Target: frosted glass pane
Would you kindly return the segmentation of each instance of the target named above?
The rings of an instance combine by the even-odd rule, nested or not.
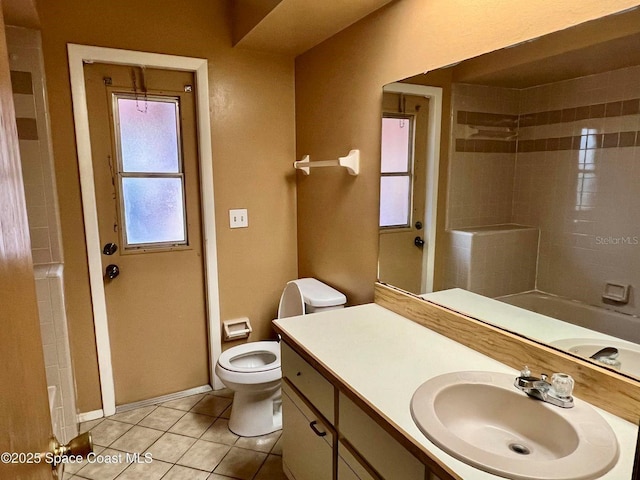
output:
[[[163,242],[184,243],[186,239],[184,216],[182,182],[180,178],[122,178],[125,225],[128,245]]]
[[[118,98],[118,106],[120,125],[120,138],[123,172],[132,172],[176,173],[180,171],[179,152],[179,139],[177,129],[176,104],[172,102],[166,102],[140,99]]]
[[[409,119],[387,118],[382,118],[382,138],[381,173],[405,172],[409,172],[409,144],[411,128]]]
[[[410,177],[406,176],[394,176],[390,177],[381,177],[380,200],[380,227],[393,226],[401,226],[409,224],[409,199]]]

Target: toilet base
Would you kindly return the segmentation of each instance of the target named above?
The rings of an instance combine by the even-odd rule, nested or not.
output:
[[[282,410],[281,389],[278,381],[278,386],[276,388],[258,392],[252,391],[235,391],[229,422],[229,428],[234,434],[245,437],[250,437],[264,435],[282,429]]]

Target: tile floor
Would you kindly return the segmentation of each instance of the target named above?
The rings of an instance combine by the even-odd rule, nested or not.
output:
[[[200,394],[151,406],[140,408],[81,424],[81,432],[91,430],[94,444],[94,451],[103,461],[99,463],[66,464],[64,480],[131,480],[220,480],[229,479],[252,480],[286,480],[282,470],[280,431],[260,437],[239,437],[228,430],[228,422],[233,393],[228,389],[204,394]],[[130,461],[135,453],[140,454],[138,462]],[[153,459],[145,464],[145,458]]]

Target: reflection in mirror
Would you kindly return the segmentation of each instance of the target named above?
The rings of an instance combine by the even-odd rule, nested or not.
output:
[[[439,205],[438,217],[444,217],[437,253],[442,268],[434,283],[436,290],[460,289],[481,296],[500,300],[517,308],[492,300],[475,312],[460,300],[426,294],[433,290],[397,283],[380,269],[380,279],[472,316],[495,323],[499,304],[508,307],[505,317],[517,318],[502,327],[586,357],[592,357],[600,348],[617,347],[618,356],[592,360],[640,379],[640,368],[631,367],[640,350],[640,306],[635,293],[640,284],[640,12],[636,9],[542,37],[538,40],[471,59],[454,66],[403,80],[403,84],[444,86],[446,108],[442,115],[448,154],[440,163],[449,167],[446,174],[447,201]],[[386,234],[381,228],[379,266],[390,262]],[[383,111],[404,106],[402,99],[385,97]],[[410,270],[408,259],[397,270]],[[531,317],[519,309],[535,312]]]

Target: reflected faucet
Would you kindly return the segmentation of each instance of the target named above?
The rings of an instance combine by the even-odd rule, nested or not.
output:
[[[609,366],[620,369],[622,363],[616,358],[619,356],[619,352],[617,348],[613,347],[604,347],[589,357],[592,359]]]
[[[514,386],[525,393],[529,396],[562,408],[570,408],[574,406],[572,393],[574,382],[571,376],[563,373],[556,373],[552,375],[551,382],[547,382],[547,374],[541,374],[540,378],[532,376],[529,369],[526,365],[514,382]]]

